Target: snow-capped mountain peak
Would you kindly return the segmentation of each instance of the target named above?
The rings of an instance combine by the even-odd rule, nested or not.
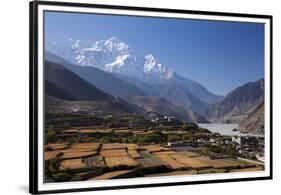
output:
[[[129,48],[129,46],[117,38],[116,37],[112,37],[105,42],[105,47],[106,45],[108,49],[111,50],[114,48],[119,51],[127,51]]]
[[[157,64],[155,57],[151,54],[149,54],[144,57],[145,59],[144,68],[144,72],[148,72],[152,70],[156,65],[156,62]]]
[[[112,37],[107,40],[102,40],[95,42],[96,43],[92,45],[93,51],[100,51],[107,52],[107,51],[111,52],[115,52],[119,53],[121,52],[125,52],[129,50],[129,46],[117,38],[116,37]]]
[[[76,50],[80,48],[80,40],[75,40],[71,47],[72,49]],[[71,41],[73,40],[71,39],[70,39]]]
[[[174,76],[174,70],[160,63],[158,63],[156,57],[151,54],[149,54],[144,57],[145,60],[144,67],[143,71],[147,74],[153,75],[154,78],[158,77],[157,81],[158,80],[161,81],[169,79]]]
[[[66,41],[54,42],[47,43],[46,50],[51,52],[64,58],[74,64],[85,66],[92,66],[108,72],[122,74],[135,77],[139,79],[143,80],[147,82],[161,82],[170,78],[174,76],[174,70],[158,62],[157,58],[153,54],[149,54],[143,57],[135,55],[131,50],[128,44],[125,43],[116,37],[112,37],[106,40],[100,40],[95,42],[91,41],[87,41],[77,40],[71,38]]]

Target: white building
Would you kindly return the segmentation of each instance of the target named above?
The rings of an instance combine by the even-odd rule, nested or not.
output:
[[[241,137],[239,136],[232,136],[232,142],[234,142],[240,145],[241,145]]]

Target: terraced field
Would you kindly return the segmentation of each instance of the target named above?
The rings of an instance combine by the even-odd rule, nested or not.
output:
[[[118,157],[106,157],[105,160],[106,166],[113,169],[131,168],[135,168],[138,164],[135,160],[128,156],[122,156]]]
[[[129,177],[134,175],[133,170],[123,170],[119,171],[114,171],[103,174],[89,179],[90,180],[104,180],[109,179],[120,178],[124,178]]]
[[[106,143],[108,144],[103,144],[102,146],[102,150],[106,150],[119,149],[125,149],[126,147],[126,145],[118,143]]]
[[[108,149],[106,150],[101,150],[100,153],[104,158],[115,157],[128,157],[129,155],[126,151],[125,149]]]
[[[65,143],[60,143],[58,144],[49,144],[45,146],[45,152],[44,157],[46,162],[51,162],[53,159],[58,161],[58,169],[62,172],[67,172],[76,175],[79,179],[83,178],[89,180],[96,180],[148,176],[146,177],[160,176],[185,175],[219,173],[235,172],[254,171],[261,171],[264,169],[261,165],[240,160],[227,158],[223,159],[211,159],[207,157],[191,151],[176,151],[171,148],[157,144],[153,145],[143,145],[119,143],[108,143],[104,144],[96,143],[77,143],[73,144]]]
[[[175,170],[189,169],[191,168],[179,162],[174,159],[169,155],[156,155],[157,158],[162,161],[166,164],[172,169]]]

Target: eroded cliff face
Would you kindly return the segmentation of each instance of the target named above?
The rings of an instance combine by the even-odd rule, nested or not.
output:
[[[246,133],[263,135],[264,133],[264,103],[262,103],[254,110],[241,122],[239,126],[240,126],[240,130],[242,133]]]
[[[230,123],[239,123],[258,107],[264,100],[264,80],[262,79],[255,82],[249,82],[242,86],[238,87],[226,95],[220,102],[210,105],[209,109],[207,110],[206,115],[209,120],[213,122]]]

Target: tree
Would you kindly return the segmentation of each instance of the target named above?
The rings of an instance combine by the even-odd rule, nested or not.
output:
[[[49,126],[45,136],[45,140],[47,144],[51,142],[55,142],[56,140],[55,132],[53,128],[53,126]]]
[[[187,123],[182,126],[182,130],[189,131],[197,131],[199,127],[197,127],[199,126],[193,123]]]
[[[194,137],[193,133],[186,133],[182,135],[182,140],[184,141],[189,140],[193,137]]]
[[[168,136],[167,141],[169,142],[173,142],[181,140],[181,136],[173,134],[169,135]]]
[[[214,145],[211,145],[210,148],[212,152],[217,153],[222,153],[223,151],[222,147]]]
[[[142,144],[147,143],[161,143],[163,138],[160,133],[156,133],[155,131],[155,133],[144,135],[135,136],[128,139],[132,143]]]
[[[204,133],[211,134],[212,132],[205,128],[199,128],[199,133]]]
[[[197,137],[195,136],[193,136],[189,138],[188,141],[195,142],[197,141]]]
[[[227,144],[226,150],[226,154],[229,155],[233,156],[235,154],[235,150],[233,146],[231,145],[233,144],[229,144],[228,146]]]

